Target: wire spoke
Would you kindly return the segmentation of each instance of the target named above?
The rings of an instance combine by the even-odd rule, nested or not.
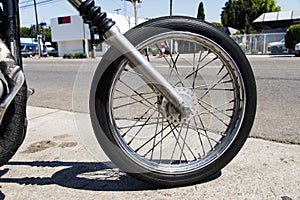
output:
[[[200,144],[201,148],[202,146],[203,155],[205,155],[205,149],[201,136],[201,132],[200,134],[199,129],[196,128],[195,130],[197,131],[198,137]],[[206,129],[205,131],[204,126],[200,117],[199,117],[202,128],[202,131],[203,129],[206,133]],[[195,122],[196,127],[198,127],[197,123],[198,124],[196,121],[195,116],[193,118],[194,120],[194,124]],[[201,159],[201,155],[199,152],[198,154],[200,157]]]
[[[175,72],[176,76],[179,80],[176,84],[177,85],[178,83],[182,84],[183,87],[184,85],[183,81],[182,81],[176,65],[176,63],[179,57],[179,54],[177,54],[175,61],[172,56],[172,54],[170,54],[171,59],[172,63],[172,65],[164,55],[163,57],[165,61],[168,65],[169,66],[169,70],[170,70],[168,79],[169,81],[173,71]],[[161,55],[162,54],[163,56],[163,53],[161,49],[159,48],[157,44],[156,43],[156,46],[159,50]]]
[[[131,126],[129,128],[122,136],[123,137],[127,135],[128,132],[129,134],[129,131],[133,129],[136,125],[137,124],[145,117],[143,116],[146,116],[151,109],[150,107],[144,114],[145,115],[143,115],[139,118],[137,119],[135,123]]]
[[[194,77],[193,75],[192,89],[195,89],[196,80],[198,73],[198,69],[200,65],[200,63],[199,65],[202,55],[202,51],[200,51],[200,53],[197,66],[195,68],[195,58],[196,56],[194,52],[193,57],[193,71],[196,71]]]
[[[132,67],[131,63],[128,63],[129,67],[130,66],[128,70],[127,67],[123,69],[123,71],[129,74],[131,74],[137,76],[141,78],[143,78],[143,75],[139,73],[132,70],[133,66]]]
[[[230,91],[234,91],[233,89],[223,88],[219,88],[215,89],[215,88],[217,85],[221,85],[229,83],[231,83],[234,81],[232,80],[225,80],[223,81],[222,81],[218,83],[213,83],[202,85],[195,86],[194,88],[191,87],[190,89],[194,89],[209,90],[214,90],[214,89],[217,90]],[[212,87],[213,89],[211,89]]]
[[[138,135],[145,126],[149,120],[150,120],[153,115],[154,115],[155,111],[153,112],[152,113],[147,119],[137,132],[135,134],[132,138],[127,144],[130,145],[130,144]]]
[[[152,145],[152,149],[150,159],[151,161],[153,159],[154,151],[155,148],[154,147],[156,142],[156,138],[158,131],[159,123],[160,113],[158,113],[157,121],[156,124],[154,137]],[[162,120],[163,122],[163,119]]]
[[[208,109],[204,108],[207,110],[201,113],[202,114],[206,113],[204,112],[215,113],[220,113],[230,118],[232,117],[225,112],[230,111],[234,110],[232,109],[234,108],[220,109],[219,108],[230,104],[234,102],[235,101],[234,99],[229,101],[225,104],[220,105],[216,107],[208,103],[202,99],[198,99],[198,103],[200,101],[202,102],[199,104],[203,103],[211,108],[212,109]],[[211,111],[214,110],[216,111]]]
[[[154,148],[160,144],[161,144],[161,143],[165,138],[171,134],[174,129],[178,126],[180,125],[177,125],[176,127],[172,128],[171,129],[167,134],[162,137],[161,138],[160,140],[155,143],[156,144],[152,146],[152,148],[147,151],[143,156],[144,157],[146,157]],[[158,135],[161,134],[163,134],[163,130],[164,131],[170,127],[170,125],[167,126],[163,128],[162,129],[162,130],[157,133],[147,141],[143,144],[137,149],[134,151],[137,152],[146,145]],[[160,157],[161,159],[161,154]]]
[[[154,122],[146,124],[141,125],[141,124],[136,125],[136,124],[128,126],[118,126],[119,129],[122,130],[120,129],[125,129],[133,127],[133,128],[135,127],[146,126],[150,126],[158,124],[156,123],[158,122]],[[131,120],[137,121],[135,120],[145,120],[146,118],[135,118]],[[129,120],[125,118],[126,119],[120,119],[123,120],[129,121]],[[151,119],[155,119],[159,120],[159,118],[153,118]],[[121,120],[117,118],[116,118],[116,120]],[[167,120],[166,120],[162,122],[167,122]]]
[[[146,106],[148,107],[152,107],[153,105],[153,103],[149,102],[147,98],[146,100],[142,95],[132,88],[127,84],[123,81],[121,79],[120,82],[124,84],[124,85],[132,91],[138,96],[140,97],[145,101],[150,104],[150,106],[145,104],[142,102],[141,103]],[[119,90],[117,91],[123,94],[123,95],[127,95],[126,93]],[[129,97],[136,101],[140,101],[134,98],[131,97],[133,96],[127,96]]]
[[[196,70],[192,72],[184,77],[184,80],[189,78],[189,77],[193,75],[199,71],[207,66],[211,63],[215,61],[215,60],[219,58],[217,56],[215,57],[200,67]]]
[[[169,164],[172,164],[173,159],[177,145],[178,144],[180,150],[182,150],[182,148],[179,142],[179,137],[183,127],[183,125],[181,125],[180,130],[179,132],[176,128],[175,130],[177,131],[178,135],[175,135],[177,134],[173,132],[173,134],[175,137],[176,142],[173,149]],[[187,160],[186,156],[184,154],[185,159]]]
[[[182,130],[182,126],[180,131],[179,132],[176,128],[175,130],[176,130],[178,134],[178,138],[174,132],[173,133],[174,137],[176,138],[176,142],[173,152],[175,151],[176,145],[177,143],[179,147],[182,151],[183,148],[181,147],[179,141],[178,143],[180,137],[180,139],[184,142],[182,143],[186,144],[186,142],[184,138],[182,138],[181,134],[180,134]],[[195,160],[196,158],[196,157],[190,147],[187,145],[187,147],[190,152],[194,158]],[[189,128],[189,126],[187,129],[188,132]],[[185,154],[184,157],[186,158]]]
[[[197,131],[197,133],[207,138],[208,141],[210,145],[211,149],[213,148],[211,142],[212,141],[216,143],[221,143],[215,139],[211,137],[209,137],[210,132],[211,133],[219,136],[225,136],[222,132],[213,130],[206,128],[204,128],[204,124],[201,118],[199,117],[201,116],[198,116],[200,123],[202,127],[203,128],[195,126],[190,126],[193,130]],[[201,132],[202,131],[204,132]]]
[[[207,113],[211,114],[213,116],[226,126],[228,126],[228,124],[222,119],[215,114],[216,113],[211,110],[217,110],[215,109],[219,107],[214,107],[210,109],[209,109],[202,104],[199,105],[205,109],[205,111],[201,112],[198,114],[199,116],[204,114]],[[218,106],[221,107],[222,107],[222,106],[230,104],[232,102],[227,102],[229,103],[226,103],[222,105]],[[219,111],[218,113],[220,113]],[[231,119],[231,116],[230,117]]]
[[[185,158],[185,160],[187,163],[187,159],[184,153],[183,153],[185,146],[189,147],[188,146],[186,143],[186,140],[189,128],[190,122],[191,121],[189,121],[187,126],[185,135],[183,141],[183,147],[182,147],[179,159],[179,163],[181,163],[181,159],[183,154]],[[196,159],[195,155],[194,158],[195,159]],[[191,153],[193,154],[192,150]]]
[[[204,94],[198,99],[202,99],[203,98],[212,90],[218,85],[228,76],[229,76],[229,73],[226,73],[221,79],[220,77],[220,81],[219,79],[216,83],[212,84],[212,86],[206,89],[208,90],[204,93],[206,94]],[[233,90],[234,92],[234,89]]]
[[[138,104],[137,103],[145,105],[147,107],[151,108],[155,110],[157,110],[155,106],[151,105],[150,106],[142,102],[146,101],[146,102],[151,99],[155,98],[158,96],[154,96],[142,99],[143,100],[138,100],[132,97],[132,95],[130,96],[122,92],[123,91],[115,90],[121,93],[134,100],[135,100],[134,102],[130,102],[126,104],[124,104],[117,106],[114,107],[115,111],[116,109],[120,109],[120,108],[134,104]]]
[[[137,104],[138,103],[143,105],[147,108],[148,108],[158,111],[158,109],[153,105],[148,105],[143,102],[143,100],[138,100],[134,98],[133,98],[130,96],[127,97],[134,99],[132,100],[135,100],[135,102],[129,103],[127,105]],[[123,105],[118,106],[114,107],[114,111],[115,110],[119,108],[123,107]]]
[[[153,98],[156,97],[160,96],[158,95],[154,92],[152,91],[153,92],[149,92],[147,93],[143,92],[139,93],[140,95],[135,94],[134,96],[134,94],[130,95],[131,97],[137,97],[141,95],[144,96],[146,95],[155,94],[155,96],[153,96]],[[121,96],[114,97],[114,100],[128,98],[130,96],[128,95],[126,94],[123,96],[119,95]],[[124,94],[123,92],[117,89],[115,90],[119,92],[123,94]]]

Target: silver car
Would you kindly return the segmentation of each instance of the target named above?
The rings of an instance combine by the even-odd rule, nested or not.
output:
[[[300,43],[297,43],[295,46],[295,52],[294,50],[295,56],[299,57],[300,55]]]

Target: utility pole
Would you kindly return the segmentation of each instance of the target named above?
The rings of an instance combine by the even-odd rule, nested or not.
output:
[[[142,0],[127,0],[125,1],[130,1],[133,5],[134,6],[135,20],[135,25],[139,24],[138,23],[138,3],[142,3]]]
[[[170,0],[170,16],[172,16],[173,2],[173,0]]]
[[[39,27],[38,18],[37,7],[36,0],[34,0],[34,7],[35,13],[36,27],[37,40],[38,44],[38,54],[40,58],[41,55],[41,48],[39,34]]]
[[[132,0],[132,2],[134,6],[135,20],[135,25],[139,24],[138,23],[138,0]]]
[[[39,33],[39,29],[38,16],[37,9],[36,0],[34,0],[34,6],[35,14],[36,28],[36,33],[38,34]]]

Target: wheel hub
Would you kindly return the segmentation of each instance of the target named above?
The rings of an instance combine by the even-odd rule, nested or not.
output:
[[[198,107],[199,103],[198,102],[197,97],[193,92],[193,91],[187,88],[183,87],[175,87],[176,91],[181,95],[184,101],[182,105],[181,106],[180,112],[178,112],[172,104],[170,104],[166,98],[163,98],[159,107],[161,112],[166,119],[170,122],[177,124],[184,123],[188,122],[191,118],[198,114]]]

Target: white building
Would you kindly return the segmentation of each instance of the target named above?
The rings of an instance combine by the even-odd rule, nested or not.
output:
[[[68,16],[55,18],[51,19],[50,24],[51,22],[51,27],[52,41],[57,43],[58,51],[58,55],[62,56],[66,54],[70,54],[90,52],[91,50],[90,43],[89,41],[91,37],[90,35],[90,31],[87,24],[84,24],[82,18],[77,15],[75,16]],[[134,18],[116,14],[107,13],[108,18],[110,18],[115,21],[117,26],[119,27],[121,32],[124,33],[134,26]],[[107,49],[107,44],[101,44],[96,47],[97,52],[97,56],[101,56]],[[139,19],[139,23],[146,21],[145,19]],[[99,36],[95,35],[95,39],[99,39]]]

